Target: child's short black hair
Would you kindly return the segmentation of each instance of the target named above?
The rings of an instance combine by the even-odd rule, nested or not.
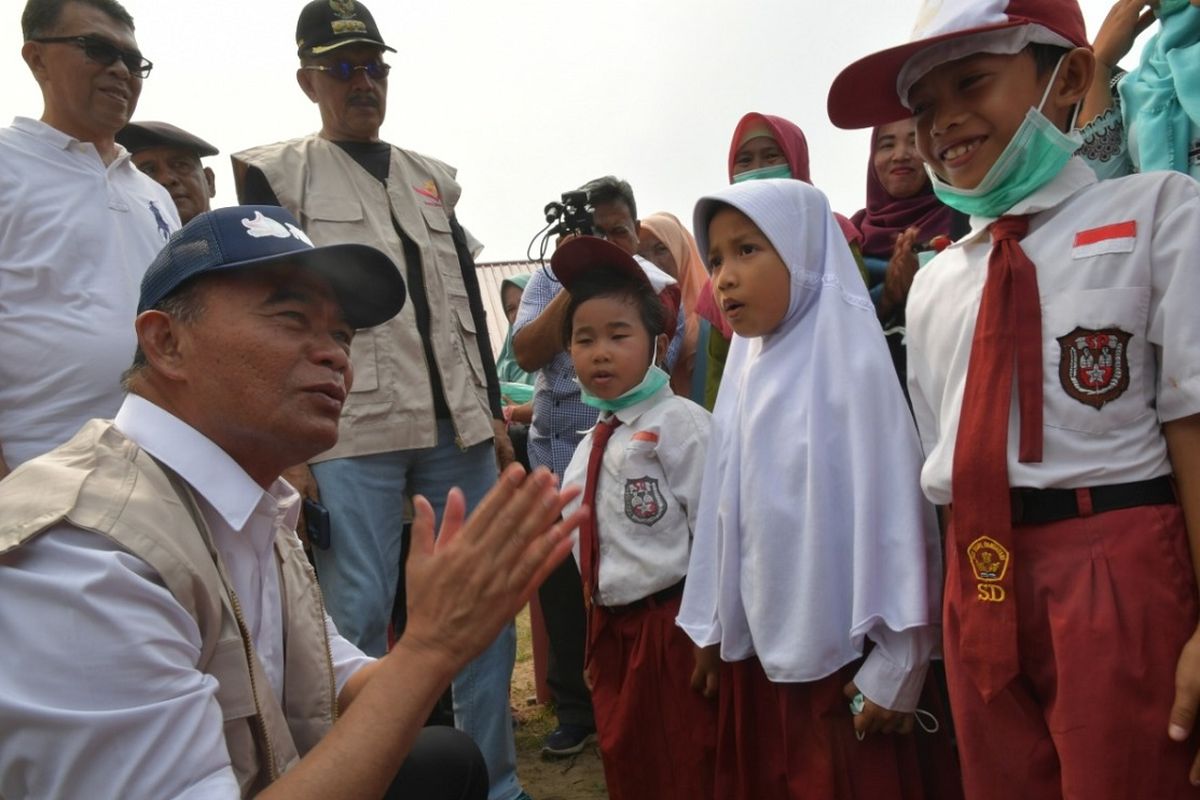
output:
[[[1070,48],[1054,45],[1035,42],[1025,46],[1035,60],[1036,73],[1039,78],[1046,73],[1054,69],[1064,55],[1070,52]]]
[[[630,302],[638,309],[640,318],[652,341],[666,330],[666,310],[661,300],[648,282],[632,280],[618,274],[597,273],[581,279],[572,284],[570,291],[570,299],[564,319],[562,340],[568,347],[572,339],[574,317],[579,307],[586,301],[602,297],[620,299]]]

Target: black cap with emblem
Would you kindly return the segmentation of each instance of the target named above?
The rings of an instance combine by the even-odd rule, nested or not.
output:
[[[386,45],[370,12],[364,5],[353,0],[312,0],[302,10],[297,24],[296,37],[299,57],[318,55],[352,43],[369,43],[395,53],[395,49]]]

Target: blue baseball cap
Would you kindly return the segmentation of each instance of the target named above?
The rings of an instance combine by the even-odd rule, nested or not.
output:
[[[357,244],[339,244],[316,247],[300,228],[290,212],[278,206],[233,206],[199,214],[172,236],[148,268],[141,285],[138,313],[153,308],[187,281],[218,270],[241,269],[287,263],[315,272],[329,282],[349,324],[356,328],[370,328],[389,320],[402,310],[406,295],[404,282],[396,266],[387,255],[369,246]]]

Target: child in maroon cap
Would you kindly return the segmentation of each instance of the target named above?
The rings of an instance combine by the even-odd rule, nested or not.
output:
[[[971,216],[971,230],[917,273],[908,303],[909,389],[926,453],[921,485],[931,501],[949,507],[944,628],[947,670],[968,798],[1171,798],[1196,796],[1200,774],[1192,728],[1200,696],[1200,669],[1195,554],[1200,552],[1200,276],[1200,187],[1178,173],[1149,173],[1102,183],[1074,153],[1080,141],[1072,120],[1092,80],[1094,64],[1076,0],[944,0],[925,3],[912,42],[862,59],[841,72],[830,91],[829,116],[842,128],[874,125],[913,115],[918,143],[939,200]]]

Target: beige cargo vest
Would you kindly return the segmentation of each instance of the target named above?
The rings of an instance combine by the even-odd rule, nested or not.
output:
[[[202,644],[198,668],[218,680],[217,698],[223,713],[226,744],[243,797],[252,797],[296,762],[324,736],[337,717],[336,686],[324,621],[324,607],[315,577],[296,536],[280,528],[275,543],[284,613],[284,707],[277,701],[256,654],[238,602],[191,491],[184,483],[108,422],[94,419],[66,444],[22,466],[0,484],[0,554],[14,550],[62,521],[107,537],[154,568],[170,592],[198,623]]]
[[[429,305],[432,347],[460,448],[477,444],[493,437],[484,369],[449,220],[461,192],[450,166],[393,146],[386,188],[336,145],[315,135],[255,148],[233,155],[235,175],[247,164],[262,170],[280,203],[291,211],[316,245],[354,243],[370,245],[386,253],[404,272],[405,256],[392,219],[418,246]],[[354,385],[342,414],[337,445],[312,461],[435,446],[436,426],[429,372],[411,301],[394,320],[356,335],[352,349]]]

